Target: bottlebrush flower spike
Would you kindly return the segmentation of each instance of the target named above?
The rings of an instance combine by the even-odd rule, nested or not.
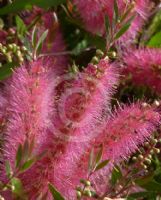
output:
[[[114,85],[117,81],[118,75],[113,66],[110,66],[107,60],[101,60],[98,65],[98,70],[95,65],[90,64],[87,68],[84,73],[79,74],[77,79],[71,81],[67,80],[70,84],[70,88],[65,88],[64,94],[67,98],[67,102],[62,101],[61,96],[59,97],[61,100],[61,104],[66,106],[64,108],[68,117],[71,121],[72,125],[70,126],[66,125],[65,120],[60,122],[58,121],[63,118],[58,119],[56,118],[54,122],[61,124],[61,130],[59,130],[55,123],[55,128],[52,128],[45,133],[41,133],[41,137],[39,137],[39,145],[36,150],[36,154],[42,153],[43,151],[47,151],[43,159],[39,161],[20,177],[31,200],[38,198],[38,196],[42,191],[42,194],[48,192],[48,182],[51,182],[67,199],[76,200],[76,195],[75,188],[79,183],[81,177],[87,175],[86,167],[76,176],[73,175],[78,172],[78,167],[80,160],[86,151],[87,147],[89,148],[90,141],[94,135],[94,127],[98,126],[103,119],[103,114],[99,111],[104,109],[103,106],[109,106],[108,102],[110,100]],[[79,113],[76,109],[83,105],[76,104],[80,96],[80,91],[89,94],[87,102],[82,99],[82,103],[86,105],[84,110]],[[87,133],[91,135],[85,138],[87,131],[91,131],[93,130],[93,133]],[[48,200],[52,199],[51,195],[49,192],[47,196]],[[98,107],[94,106],[97,100]],[[83,122],[82,114],[86,120]],[[62,114],[58,112],[55,116]],[[65,109],[70,106],[71,109]],[[64,75],[62,81],[64,81]],[[55,131],[53,135],[53,131]]]
[[[3,92],[1,88],[0,91],[0,162],[1,160],[2,155],[1,157],[2,149],[1,151],[2,147],[4,138],[4,128],[6,127],[7,115],[6,111],[8,104],[8,102],[6,98],[5,97],[4,90]]]
[[[161,118],[160,114],[151,107],[147,106],[143,106],[140,102],[129,106],[125,106],[121,107],[113,113],[113,115],[110,120],[108,120],[106,127],[96,140],[97,144],[103,144],[104,150],[103,155],[103,159],[110,159],[110,164],[106,167],[99,171],[99,173],[93,176],[92,179],[93,183],[95,182],[96,191],[103,192],[103,188],[107,186],[102,180],[102,189],[99,181],[100,177],[104,177],[105,181],[108,175],[109,177],[109,173],[113,164],[119,164],[123,160],[127,160],[139,147],[141,145],[152,136],[152,134],[157,128],[161,122]]]
[[[12,167],[14,167],[14,163],[17,150],[20,143],[23,144],[27,138],[30,143],[36,137],[35,145],[35,149],[41,140],[41,136],[40,135],[43,130],[44,133],[48,126],[49,122],[49,116],[53,111],[51,104],[51,96],[53,89],[49,83],[50,80],[49,75],[50,73],[41,61],[36,61],[27,66],[23,66],[15,71],[11,79],[6,85],[7,95],[8,100],[7,115],[8,116],[7,121],[7,126],[5,131],[5,135],[6,141],[3,148],[4,152],[4,163],[6,159],[10,162]],[[1,174],[1,180],[5,180],[5,176]]]
[[[73,0],[73,1],[77,8],[84,22],[86,29],[94,34],[99,34],[104,35],[105,31],[104,19],[106,14],[112,21],[114,2],[114,0],[109,1],[99,0],[89,0],[85,1],[81,0]],[[130,42],[135,38],[138,32],[142,27],[146,19],[147,19],[150,8],[150,4],[149,0],[137,0],[133,1],[135,3],[133,15],[136,13],[136,16],[132,23],[131,27],[123,37],[121,37],[121,41],[127,43],[127,39],[129,43]],[[127,2],[123,0],[118,0],[117,2],[119,7],[120,13],[123,13],[126,7],[127,7],[126,4],[128,5],[133,2],[131,1]]]
[[[62,193],[68,198],[75,200],[75,192],[74,188],[79,184],[79,179],[87,175],[86,166],[86,162],[84,168],[79,167],[81,166],[82,158],[87,154],[88,150],[92,147],[91,143],[102,128],[102,124],[106,121],[109,115],[110,110],[110,106],[109,104],[114,88],[118,81],[118,75],[117,71],[115,67],[110,65],[107,59],[102,59],[97,65],[89,64],[85,71],[79,74],[72,87],[67,89],[60,98],[60,105],[62,106],[60,110],[59,115],[65,114],[58,120],[62,120],[58,128],[57,126],[58,136],[63,139],[65,138],[68,144],[65,149],[65,151],[59,159],[59,161],[55,165],[55,169],[56,175],[55,180],[55,184]]]
[[[118,79],[118,73],[115,67],[111,66],[106,59],[102,59],[97,65],[89,64],[87,68],[83,72],[78,74],[75,78],[69,76],[68,79],[75,79],[71,81],[68,80],[69,85],[64,91],[61,96],[60,95],[57,104],[58,112],[54,121],[57,130],[61,132],[61,134],[67,134],[68,130],[75,129],[79,129],[84,135],[84,140],[90,138],[91,135],[85,133],[101,121],[101,117],[103,120],[103,113],[107,113],[105,114],[108,115],[109,109],[109,103]],[[65,130],[63,124],[68,126]],[[62,81],[67,78],[63,77]],[[55,119],[59,119],[60,123]],[[60,127],[56,126],[60,124]]]
[[[147,49],[132,50],[132,53],[127,52],[127,53],[124,57],[124,61],[126,65],[124,72],[125,75],[130,74],[133,82],[137,85],[140,85],[147,86],[159,94],[161,93],[161,50],[157,49],[151,49],[145,48]]]

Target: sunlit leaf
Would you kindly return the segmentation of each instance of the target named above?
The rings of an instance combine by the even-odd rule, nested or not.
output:
[[[22,171],[20,172],[23,172],[27,170],[31,167],[33,167],[31,166],[35,163],[35,159],[31,159],[27,161],[22,165],[22,166],[20,170]]]
[[[48,34],[48,30],[46,30],[41,36],[38,41],[36,46],[35,49],[36,54],[37,54],[38,56],[41,51],[42,46],[44,41],[46,38]]]
[[[161,47],[161,32],[156,33],[153,37],[152,37],[148,43],[149,48],[150,47],[154,47],[158,48]]]
[[[22,36],[26,33],[27,29],[27,28],[22,19],[17,15],[16,18],[17,31],[19,36]]]

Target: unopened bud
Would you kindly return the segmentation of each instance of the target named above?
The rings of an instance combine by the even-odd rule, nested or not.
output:
[[[77,193],[77,198],[80,199],[82,195],[83,194],[79,191],[75,192]]]
[[[138,156],[139,160],[143,160],[144,156],[143,158],[143,155],[140,155]]]
[[[156,100],[154,101],[154,105],[158,107],[160,104],[160,102]]]
[[[84,190],[83,194],[88,197],[92,197],[92,194],[90,190],[89,189],[85,189],[87,190]]]
[[[99,62],[98,58],[95,56],[94,56],[91,61],[91,63],[96,64]]]
[[[152,155],[150,153],[147,157],[150,159],[152,159]]]
[[[160,153],[160,149],[156,148],[154,148],[154,152],[158,154]]]
[[[144,167],[142,168],[147,169],[147,166],[145,165],[142,166]]]
[[[132,156],[132,161],[136,161],[137,159],[138,158],[134,156],[133,158]]]
[[[90,186],[91,185],[90,181],[85,181],[85,186]]]
[[[99,49],[97,49],[96,52],[96,56],[98,56],[100,58],[104,56],[104,53]]]
[[[147,147],[149,147],[149,143],[147,142],[145,142],[144,146]]]
[[[147,164],[151,164],[151,160],[147,158],[145,158],[145,163]]]
[[[152,138],[151,141],[154,145],[155,144],[159,141],[156,139]]]

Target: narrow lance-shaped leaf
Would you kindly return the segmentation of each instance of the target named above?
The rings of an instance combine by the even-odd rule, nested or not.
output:
[[[94,161],[94,149],[92,149],[90,153],[88,166],[88,170],[91,171],[92,171],[93,167],[94,163],[93,165]]]
[[[42,47],[42,45],[48,34],[48,30],[46,30],[41,36],[37,43],[35,50],[37,56],[40,52]]]
[[[105,22],[106,34],[107,36],[109,34],[110,26],[110,21],[108,16],[106,14],[105,18]]]
[[[100,161],[102,157],[103,149],[103,147],[102,144],[96,156],[96,163],[97,165]]]
[[[132,22],[135,16],[134,16],[129,19],[131,20],[127,20],[129,21],[122,26],[122,27],[115,36],[114,40],[115,39],[116,40],[120,38],[130,27],[131,26],[131,22]]]
[[[21,37],[26,33],[27,29],[27,28],[22,19],[17,15],[16,18],[17,31],[20,37]]]
[[[32,32],[32,35],[31,40],[33,48],[37,47],[36,46],[36,41],[37,31],[37,27],[35,25]]]
[[[31,159],[25,162],[22,166],[20,170],[22,172],[26,171],[27,170],[35,163],[36,159],[34,158],[32,159]]]
[[[56,188],[50,183],[49,182],[48,186],[51,193],[54,199],[55,200],[65,200],[65,198],[59,193],[61,192],[58,192]]]
[[[116,0],[114,0],[114,14],[115,22],[116,24],[119,18],[119,10],[118,5]]]
[[[10,162],[7,160],[5,164],[6,170],[6,174],[9,179],[12,173],[11,166],[10,167]]]
[[[95,171],[99,170],[106,166],[109,162],[109,160],[105,160],[103,161],[96,166]]]
[[[114,168],[112,172],[111,182],[113,186],[114,185],[115,185],[120,178],[122,177],[122,173],[119,167],[117,166],[115,167]]]
[[[18,167],[21,161],[22,157],[22,145],[20,144],[17,151],[16,156],[16,167]]]

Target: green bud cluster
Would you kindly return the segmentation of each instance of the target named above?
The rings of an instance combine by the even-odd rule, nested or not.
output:
[[[6,61],[10,63],[13,62],[23,63],[24,62],[24,58],[27,56],[31,56],[31,55],[30,51],[29,53],[26,47],[24,46],[19,46],[15,43],[10,43],[12,44],[3,45],[1,42],[0,44],[0,54],[4,57]]]
[[[161,140],[157,139],[157,135],[155,135],[147,142],[145,142],[144,147],[145,148],[141,149],[140,149],[139,153],[140,151],[139,155],[136,156],[136,155],[132,157],[132,161],[135,162],[136,162],[140,161],[140,165],[144,168],[142,169],[145,169],[145,172],[148,172],[147,167],[148,169],[148,164],[149,166],[152,162],[153,153],[154,154],[158,154],[160,153],[160,149],[158,148],[156,148],[156,144],[159,142],[161,142]],[[147,155],[147,151],[149,152]]]
[[[80,182],[82,185],[83,183],[83,187],[78,186],[76,189],[77,198],[78,200],[82,198],[83,197],[91,197],[96,194],[95,193],[95,192],[91,190],[90,185],[91,187],[91,182],[88,180],[81,179]]]
[[[98,64],[99,60],[104,56],[104,53],[99,49],[96,50],[96,55],[92,58],[91,63],[95,65]]]
[[[111,52],[107,52],[109,53],[107,54],[110,59],[115,59],[117,57],[117,53],[114,51],[109,51]]]

